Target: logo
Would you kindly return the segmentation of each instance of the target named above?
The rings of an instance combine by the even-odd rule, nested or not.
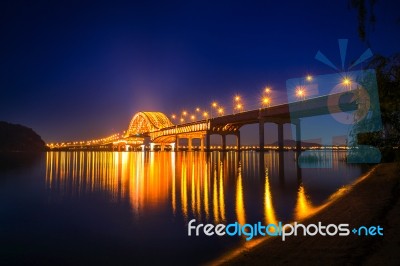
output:
[[[216,236],[244,236],[247,242],[257,236],[270,236],[275,237],[279,236],[283,242],[290,236],[314,236],[318,235],[325,236],[349,236],[351,232],[355,235],[362,236],[383,236],[383,228],[380,226],[361,226],[357,228],[349,229],[349,224],[338,224],[340,225],[332,224],[324,225],[320,222],[317,224],[310,224],[306,225],[295,222],[292,224],[284,224],[281,222],[264,225],[260,222],[253,224],[246,224],[242,225],[237,222],[226,225],[224,224],[201,224],[194,225],[197,221],[193,219],[188,222],[188,236],[198,236],[201,234],[208,236],[218,235]]]
[[[375,132],[382,130],[382,125],[375,69],[355,70],[355,68],[373,56],[369,48],[355,61],[345,68],[348,39],[338,39],[341,62],[341,70],[336,66],[319,50],[314,58],[332,68],[336,73],[290,79],[286,83],[291,123],[300,125],[301,134],[292,126],[292,136],[301,136],[300,141],[305,142],[317,143],[323,147],[331,148],[324,151],[309,150],[302,152],[298,158],[298,165],[302,168],[332,168],[332,147],[340,145],[347,147],[346,163],[379,163],[381,159],[381,153],[376,147],[358,144],[358,138],[359,134]]]

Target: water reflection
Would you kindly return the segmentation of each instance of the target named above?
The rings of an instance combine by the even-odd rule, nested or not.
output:
[[[172,257],[183,249],[193,256],[198,256],[198,261],[205,257],[195,252],[199,245],[205,248],[210,256],[218,256],[222,251],[244,242],[244,238],[233,239],[200,237],[195,239],[187,237],[187,222],[192,219],[196,219],[198,223],[228,223],[237,222],[241,224],[262,222],[268,224],[302,219],[318,211],[333,193],[361,175],[361,169],[357,166],[348,165],[342,160],[346,153],[334,153],[332,157],[332,169],[301,169],[297,167],[295,154],[291,152],[242,152],[240,157],[237,152],[220,153],[214,152],[208,155],[200,152],[154,152],[150,153],[132,152],[47,152],[46,157],[45,185],[48,205],[65,203],[70,199],[78,199],[83,202],[90,202],[91,198],[96,198],[95,204],[106,207],[108,202],[116,206],[123,206],[124,212],[127,208],[129,213],[105,219],[126,221],[126,215],[134,216],[133,223],[128,225],[136,233],[135,238],[129,238],[136,250],[147,239],[153,239],[149,245],[166,242],[172,252],[168,256]],[[164,231],[144,230],[151,225],[164,228]],[[175,239],[174,244],[164,239]],[[139,236],[137,231],[144,232]]]
[[[274,208],[273,203],[270,185],[269,180],[269,173],[268,168],[266,168],[265,173],[265,179],[264,198],[264,204],[265,220],[265,224],[272,224],[270,223],[277,224],[278,220],[276,216]]]
[[[172,215],[181,215],[186,221],[190,216],[199,220],[213,221],[217,223],[227,221],[227,211],[233,207],[237,221],[242,224],[246,223],[246,212],[247,204],[245,198],[251,196],[252,192],[258,189],[260,180],[252,181],[250,177],[260,176],[264,185],[263,199],[265,215],[265,221],[270,223],[278,220],[273,207],[272,183],[279,184],[286,191],[296,185],[297,195],[277,195],[281,197],[294,197],[296,202],[293,217],[300,219],[315,212],[318,208],[312,205],[306,193],[306,186],[315,186],[310,180],[324,187],[330,187],[333,193],[338,187],[329,183],[341,179],[337,176],[325,181],[321,181],[321,173],[317,173],[310,177],[310,170],[304,183],[302,179],[302,170],[295,165],[295,157],[286,156],[283,152],[261,154],[249,152],[243,154],[240,163],[237,153],[230,153],[224,156],[218,153],[213,153],[209,158],[203,153],[165,153],[83,152],[48,152],[46,156],[46,186],[51,192],[52,198],[75,197],[102,192],[107,200],[119,202],[128,201],[133,211],[137,213],[146,208],[153,208],[158,209],[168,201],[171,207]],[[334,169],[330,171],[334,173],[340,170],[340,159],[335,154]],[[326,168],[317,171],[328,171]],[[320,179],[315,181],[316,175]],[[257,205],[255,201],[250,205]],[[294,184],[291,180],[297,180]]]
[[[243,193],[242,174],[241,165],[239,165],[238,173],[237,177],[236,190],[236,208],[237,220],[239,224],[243,225],[246,223],[245,210],[244,200]]]
[[[299,187],[297,196],[297,200],[295,210],[295,220],[301,220],[313,214],[319,210],[322,205],[318,207],[313,206],[308,196],[305,191],[303,184],[302,183]]]

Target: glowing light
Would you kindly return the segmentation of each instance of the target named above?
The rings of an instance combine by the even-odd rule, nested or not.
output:
[[[237,216],[237,220],[240,225],[244,225],[246,223],[245,210],[243,192],[242,177],[241,173],[241,169],[239,168],[237,180],[236,189],[236,198],[235,207]]]
[[[181,117],[180,122],[183,123],[184,121],[183,117],[182,119]]]
[[[200,112],[200,108],[198,106],[196,109],[196,112]]]
[[[218,113],[222,115],[224,112],[224,110],[221,106],[218,110]]]
[[[208,117],[208,113],[206,112],[204,112],[203,115],[203,117],[207,118]]]
[[[265,106],[269,106],[270,104],[270,98],[268,97],[263,97],[262,100],[262,104]]]
[[[236,102],[239,102],[241,98],[239,95],[236,95],[234,99],[235,99]]]
[[[218,106],[217,102],[213,102],[212,105],[212,107],[216,108]]]
[[[298,87],[296,90],[296,96],[300,98],[300,99],[304,99],[306,92],[305,94],[305,89],[302,87]]]
[[[314,78],[310,75],[307,75],[306,80],[308,81],[312,81],[313,79]]]
[[[192,114],[190,118],[192,119],[190,120],[195,120],[195,116],[193,115]]]
[[[184,116],[188,115],[187,114],[187,111],[183,111],[182,114]]]
[[[171,119],[176,119],[176,115],[174,114],[173,113],[171,117],[173,118]]]
[[[343,82],[344,85],[350,85],[351,83],[351,82],[350,78],[346,77],[345,77],[342,82]]]
[[[270,87],[266,87],[264,91],[265,91],[265,93],[269,94],[271,90],[271,88]]]

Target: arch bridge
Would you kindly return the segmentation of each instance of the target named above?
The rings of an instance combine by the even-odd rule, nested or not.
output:
[[[301,150],[301,133],[300,120],[301,118],[353,110],[358,108],[353,97],[348,97],[349,92],[340,93],[322,96],[289,104],[289,103],[247,111],[235,114],[228,115],[182,124],[174,125],[165,114],[158,112],[140,112],[134,115],[124,136],[125,139],[141,137],[146,137],[150,138],[152,150],[155,145],[160,145],[162,150],[165,145],[170,145],[173,149],[177,148],[180,139],[188,139],[188,149],[191,150],[193,139],[200,139],[200,150],[210,150],[210,135],[217,134],[221,136],[222,140],[222,149],[226,150],[226,135],[232,135],[236,136],[238,151],[240,148],[240,128],[245,125],[252,124],[259,124],[259,146],[262,151],[264,148],[264,123],[273,123],[277,124],[278,134],[278,146],[281,151],[283,148],[283,125],[287,123],[295,124],[296,128],[296,149]]]

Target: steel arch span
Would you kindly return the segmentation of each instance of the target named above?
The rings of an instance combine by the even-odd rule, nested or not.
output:
[[[126,137],[142,135],[147,135],[152,132],[168,127],[174,126],[174,124],[170,121],[166,115],[160,112],[139,112],[134,115],[130,123],[125,135]]]

